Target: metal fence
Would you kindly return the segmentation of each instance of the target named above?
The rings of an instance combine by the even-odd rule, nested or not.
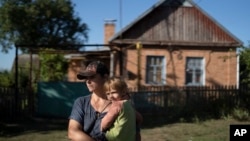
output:
[[[13,119],[25,117],[33,113],[34,103],[34,98],[33,94],[29,89],[25,89],[21,88],[17,89],[9,87],[0,87],[0,119],[2,119],[13,120]]]

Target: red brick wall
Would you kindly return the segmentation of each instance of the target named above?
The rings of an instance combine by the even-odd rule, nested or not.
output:
[[[236,73],[237,69],[237,60],[235,51],[218,51],[196,50],[175,50],[171,53],[166,49],[141,49],[141,78],[142,76],[141,83],[143,85],[147,85],[145,84],[146,68],[146,56],[150,55],[154,55],[165,56],[166,62],[166,84],[173,86],[185,86],[185,73],[186,57],[204,57],[205,81],[205,85],[236,85],[237,81],[237,77]],[[127,67],[127,70],[137,75],[137,54],[136,50],[130,49],[127,53],[128,55],[126,67]],[[137,82],[137,79],[132,80],[127,80],[129,86],[132,87],[136,86]]]
[[[81,59],[71,59],[69,63],[68,72],[67,77],[69,82],[76,82],[81,81],[77,79],[76,76],[79,71],[84,68],[83,60]]]
[[[105,23],[104,26],[104,44],[108,44],[109,39],[114,35],[115,31],[115,24],[113,23]]]

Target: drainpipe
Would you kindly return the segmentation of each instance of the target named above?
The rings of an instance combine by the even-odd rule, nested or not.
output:
[[[239,76],[240,78],[239,74],[240,68],[239,70],[240,63],[239,58],[239,54],[235,55],[237,56],[237,66],[236,77],[237,81],[236,79],[237,90],[239,87]]]
[[[137,55],[137,67],[138,65],[137,72],[137,76],[138,74],[137,79],[137,87],[139,88],[141,85],[140,80],[141,82],[141,57],[140,59],[141,55],[141,52],[142,44],[139,42],[136,43]]]

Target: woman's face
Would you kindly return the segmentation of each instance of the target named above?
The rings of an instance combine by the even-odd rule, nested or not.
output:
[[[103,89],[104,81],[105,83],[105,79],[103,76],[102,78],[100,74],[96,74],[92,76],[88,76],[86,79],[86,84],[90,92],[97,92],[102,90]]]

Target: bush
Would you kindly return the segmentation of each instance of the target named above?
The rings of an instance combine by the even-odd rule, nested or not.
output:
[[[248,111],[242,108],[235,108],[234,110],[233,108],[232,117],[235,119],[241,121],[245,121],[249,120],[249,116],[250,116]]]

